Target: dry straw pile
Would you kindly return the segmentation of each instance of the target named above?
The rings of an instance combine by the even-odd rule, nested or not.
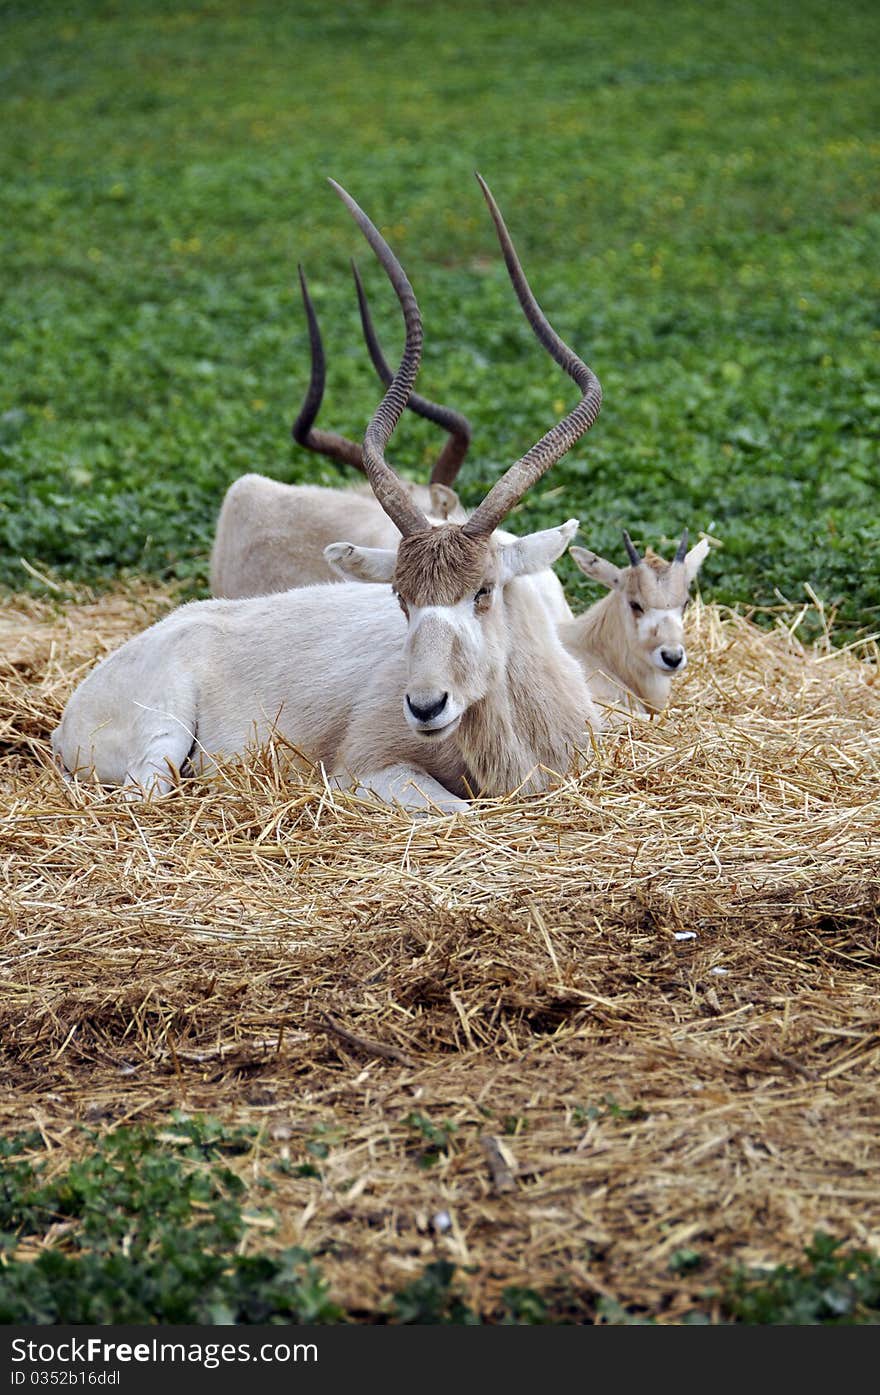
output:
[[[297,1242],[314,1250],[339,1302],[373,1310],[437,1256],[456,1261],[469,1302],[490,1314],[506,1284],[528,1285],[551,1295],[558,1311],[589,1318],[600,1295],[677,1320],[729,1264],[795,1260],[818,1227],[856,1243],[880,1246],[878,924],[880,844],[880,698],[876,649],[803,648],[791,617],[770,633],[716,607],[692,607],[691,665],[667,714],[611,737],[544,796],[491,802],[469,817],[416,819],[328,791],[315,774],[282,774],[281,752],[271,751],[156,803],[133,805],[110,793],[70,794],[49,770],[47,737],[70,691],[98,657],[160,613],[169,598],[143,590],[56,606],[17,600],[0,627],[0,856],[3,904],[1,1121],[4,1133],[38,1123],[60,1161],[84,1146],[81,1122],[108,1129],[121,1120],[165,1119],[178,1106],[261,1127],[252,1153],[237,1164],[261,1207],[260,1179],[271,1175],[277,1225],[254,1223],[252,1249]],[[702,1255],[702,1269],[683,1275],[675,1255],[686,1249]],[[445,1140],[432,1167],[430,1126]],[[313,1162],[320,1176],[296,1175],[300,1162]]]

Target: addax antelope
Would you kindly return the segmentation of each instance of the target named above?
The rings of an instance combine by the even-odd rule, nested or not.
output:
[[[682,673],[687,665],[683,618],[690,600],[690,588],[710,548],[705,538],[688,551],[688,533],[685,529],[672,562],[667,563],[650,549],[641,557],[626,531],[622,534],[631,566],[622,569],[581,547],[569,548],[578,568],[587,576],[608,588],[610,592],[578,617],[560,623],[559,634],[566,648],[579,661],[595,699],[603,707],[620,711],[659,712],[668,704],[673,677]]]
[[[601,724],[581,668],[564,647],[527,577],[552,565],[572,539],[578,520],[504,543],[492,537],[497,526],[537,480],[594,425],[601,403],[601,388],[591,369],[567,347],[551,327],[528,286],[500,213],[486,185],[480,180],[520,304],[537,338],[580,388],[579,404],[504,472],[467,522],[433,526],[385,460],[385,450],[412,391],[421,358],[422,321],[410,282],[385,240],[352,198],[334,183],[392,283],[403,313],[406,340],[399,367],[365,432],[362,461],[377,498],[402,535],[398,549],[371,549],[341,541],[328,547],[329,560],[348,575],[392,585],[315,586],[245,600],[191,602],[127,643],[97,666],[74,693],[52,738],[56,757],[67,772],[90,770],[100,782],[164,793],[183,767],[210,764],[212,756],[237,754],[274,733],[324,767],[329,779],[417,808],[464,809],[468,793],[500,794],[521,787],[542,789]]]

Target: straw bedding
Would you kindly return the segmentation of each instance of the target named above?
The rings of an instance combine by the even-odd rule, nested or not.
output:
[[[491,801],[470,817],[417,819],[325,789],[317,774],[287,769],[283,751],[270,749],[153,804],[125,804],[116,793],[69,792],[49,768],[47,738],[70,691],[96,660],[171,604],[165,593],[139,588],[54,605],[15,597],[0,622],[0,870],[3,900],[0,1122],[4,1133],[38,1124],[60,1160],[83,1146],[82,1122],[105,1130],[124,1120],[165,1120],[175,1106],[261,1127],[253,1152],[236,1163],[262,1208],[261,1178],[271,1177],[277,1226],[254,1225],[251,1249],[300,1242],[316,1252],[338,1302],[371,1312],[437,1256],[455,1261],[468,1300],[488,1314],[511,1283],[553,1294],[556,1312],[589,1320],[602,1296],[675,1322],[732,1264],[795,1260],[818,1227],[860,1244],[880,1246],[878,928],[880,900],[880,696],[876,648],[803,647],[791,615],[766,632],[739,615],[695,603],[689,619],[691,664],[664,716],[612,735],[544,796]],[[428,1168],[419,1120],[449,1127],[447,1150]],[[321,1140],[320,1177],[278,1174],[278,1160],[316,1163],[313,1142]],[[669,1262],[684,1248],[704,1257],[696,1274],[673,1273]]]

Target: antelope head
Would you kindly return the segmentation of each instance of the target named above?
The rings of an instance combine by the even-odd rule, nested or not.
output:
[[[583,548],[573,547],[569,551],[581,573],[611,590],[629,653],[643,664],[668,676],[683,671],[688,661],[684,640],[684,615],[690,600],[690,587],[709,551],[709,543],[705,538],[687,551],[688,532],[685,528],[672,562],[667,562],[649,549],[642,558],[625,530],[623,536],[630,565],[622,569]]]
[[[467,521],[432,528],[385,459],[385,450],[410,396],[421,358],[422,324],[413,290],[400,264],[368,217],[339,185],[331,182],[366,237],[391,281],[403,313],[406,337],[400,364],[366,430],[363,445],[363,464],[378,501],[403,535],[397,550],[368,549],[341,542],[326,547],[324,556],[340,573],[363,581],[390,582],[407,621],[405,716],[411,729],[428,740],[444,739],[455,731],[469,707],[483,699],[504,667],[510,643],[506,590],[518,578],[547,568],[562,554],[578,527],[577,519],[503,544],[491,535],[528,490],[593,424],[601,406],[601,388],[593,372],[567,347],[551,327],[532,294],[495,201],[478,174],[518,299],[537,338],[582,390],[580,403],[503,474]]]

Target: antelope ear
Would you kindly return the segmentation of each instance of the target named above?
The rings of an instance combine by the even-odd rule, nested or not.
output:
[[[688,584],[691,584],[710,550],[710,545],[708,539],[704,538],[686,553],[683,563]]]
[[[446,485],[439,483],[432,483],[429,487],[429,492],[431,511],[434,515],[445,521],[459,508],[459,499],[457,493]]]
[[[343,542],[335,542],[324,548],[323,554],[332,571],[347,580],[384,583],[390,582],[394,574],[397,558],[395,550],[362,547]]]
[[[546,570],[560,557],[579,527],[579,519],[569,519],[566,523],[558,527],[529,534],[504,545],[499,549],[500,571],[499,579],[501,586],[514,577]]]
[[[569,552],[579,570],[590,579],[600,583],[610,589],[619,589],[624,581],[623,572],[613,564],[600,557],[596,554],[580,547],[570,547]]]

